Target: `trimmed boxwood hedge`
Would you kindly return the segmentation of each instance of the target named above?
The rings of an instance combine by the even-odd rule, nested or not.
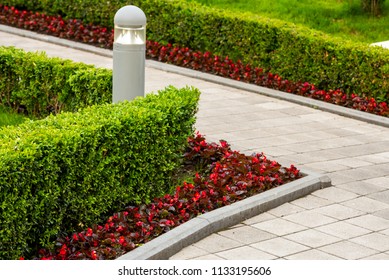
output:
[[[56,114],[62,111],[69,111],[74,112],[89,105],[109,103],[112,102],[112,71],[80,63],[76,63],[69,60],[64,60],[57,58],[49,58],[43,53],[29,53],[22,50],[11,47],[0,47],[0,103],[39,118],[44,117],[50,114]]]
[[[15,259],[41,247],[48,246],[59,232],[68,232],[97,223],[103,216],[119,210],[130,203],[148,202],[154,198],[170,192],[172,174],[180,164],[181,157],[186,146],[187,137],[193,134],[193,128],[199,95],[198,90],[191,88],[178,89],[169,87],[155,95],[153,94],[127,102],[91,106],[76,113],[63,113],[37,121],[33,121],[14,127],[0,129],[0,259]]]
[[[371,47],[365,44],[352,42],[334,38],[317,31],[276,20],[267,19],[251,14],[237,14],[206,7],[180,0],[113,0],[109,1],[89,0],[52,0],[38,1],[4,0],[0,3],[43,12],[50,14],[59,14],[68,18],[79,18],[86,22],[112,27],[114,14],[120,7],[130,4],[139,6],[145,13],[148,19],[148,39],[162,43],[170,43],[189,47],[194,50],[209,51],[217,55],[228,56],[235,60],[240,59],[245,63],[249,63],[263,68],[279,75],[285,79],[310,82],[322,89],[341,89],[349,93],[354,92],[360,95],[373,97],[378,101],[389,101],[389,51],[378,47]]]

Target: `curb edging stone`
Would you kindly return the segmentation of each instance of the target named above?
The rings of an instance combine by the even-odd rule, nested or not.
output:
[[[307,195],[317,190],[331,186],[331,182],[328,176],[316,173],[306,170],[301,170],[305,177],[275,188],[234,203],[230,205],[222,207],[194,218],[185,223],[158,237],[120,257],[116,260],[165,260],[177,253],[184,248],[189,246],[212,234],[242,222],[245,220],[285,203]]]

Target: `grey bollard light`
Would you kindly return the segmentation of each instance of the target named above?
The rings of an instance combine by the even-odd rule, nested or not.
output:
[[[145,92],[145,65],[146,21],[146,17],[143,11],[138,7],[131,5],[120,8],[116,13],[114,19],[114,25],[113,64],[113,103],[125,100],[131,100],[138,96],[144,96]]]

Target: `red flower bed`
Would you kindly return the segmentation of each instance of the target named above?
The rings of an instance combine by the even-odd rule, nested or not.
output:
[[[193,183],[185,183],[177,187],[174,194],[167,194],[163,197],[157,198],[150,204],[137,206],[130,206],[108,218],[104,224],[96,225],[81,232],[74,233],[68,236],[59,237],[56,242],[56,249],[52,251],[45,249],[40,250],[36,259],[48,260],[85,259],[115,259],[158,236],[189,220],[209,211],[232,203],[300,178],[301,174],[293,165],[288,168],[281,167],[279,163],[269,160],[262,153],[249,156],[231,150],[227,142],[221,140],[220,145],[206,142],[204,137],[197,132],[196,136],[188,139],[188,148],[184,156],[187,166],[201,166],[204,171],[201,175],[196,173]]]
[[[0,23],[37,32],[46,34],[58,37],[95,45],[106,48],[112,48],[113,38],[113,30],[109,30],[104,27],[95,26],[90,24],[84,24],[81,20],[73,19],[66,20],[59,16],[50,16],[42,13],[23,10],[21,11],[13,7],[10,7],[0,4]]]
[[[244,64],[240,61],[235,62],[227,57],[223,58],[211,54],[207,52],[194,51],[188,48],[174,46],[170,44],[162,45],[156,42],[147,41],[147,49],[146,54],[148,58],[181,66],[234,79],[307,97],[383,116],[389,117],[389,110],[387,102],[378,102],[373,98],[365,97],[361,97],[354,93],[349,95],[339,89],[326,91],[318,89],[314,85],[307,82],[294,82],[286,80],[276,74],[270,73],[264,73],[263,69]],[[106,48],[112,48],[113,42],[113,30],[108,30],[107,28],[84,23],[80,20],[74,19],[65,20],[58,16],[50,16],[40,13],[36,13],[28,11],[20,11],[14,8],[0,4],[0,23],[14,26],[42,33],[95,45]]]

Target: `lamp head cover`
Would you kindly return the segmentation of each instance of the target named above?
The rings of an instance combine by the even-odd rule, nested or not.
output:
[[[147,21],[146,16],[143,11],[139,8],[133,5],[128,5],[119,9],[116,13],[114,17],[114,22],[115,26],[124,27],[135,28],[139,28],[143,26],[145,26]]]

